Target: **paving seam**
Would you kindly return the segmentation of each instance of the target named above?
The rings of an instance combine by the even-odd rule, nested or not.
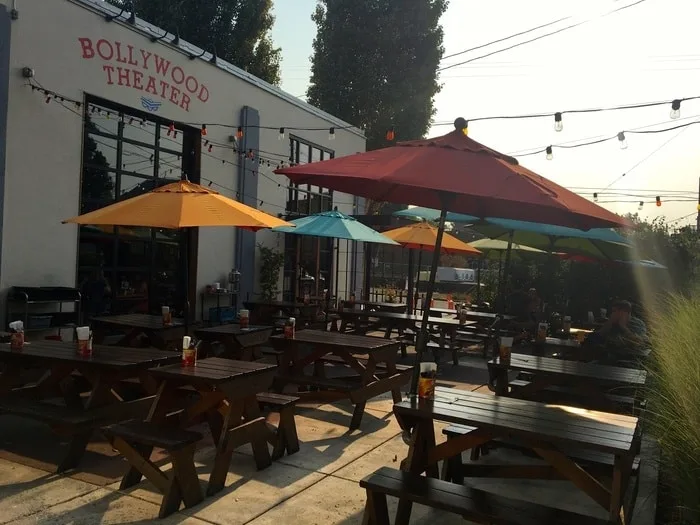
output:
[[[29,518],[38,514],[45,510],[49,509],[56,506],[65,504],[77,499],[84,497],[97,491],[104,487],[92,485],[96,487],[95,489],[84,493],[79,495],[74,496],[63,501],[58,502],[48,507],[44,507],[36,512],[31,512],[14,518],[8,521],[4,521],[0,522],[0,525],[8,524],[19,519]]]
[[[251,523],[256,519],[271,511],[278,506],[288,500],[308,490],[329,477],[334,477],[337,479],[341,479],[354,482],[353,480],[348,480],[339,476],[334,476],[334,473],[356,461],[361,458],[358,458],[340,467],[329,474],[325,474],[317,471],[313,471],[323,475],[323,477],[305,488],[274,505],[245,523]],[[381,442],[376,446],[367,451],[363,456],[368,454],[401,434],[400,432]]]

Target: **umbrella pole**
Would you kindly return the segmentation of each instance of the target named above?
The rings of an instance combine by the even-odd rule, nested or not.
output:
[[[511,256],[514,233],[514,230],[511,230],[509,235],[508,244],[506,252],[505,269],[504,267],[503,281],[502,296],[500,304],[500,313],[505,313],[505,301],[506,297],[507,285],[510,269]]]
[[[414,302],[413,283],[413,272],[414,274],[413,262],[414,254],[412,249],[408,249],[408,265],[407,288],[407,309],[406,311],[409,315],[412,311]]]
[[[480,304],[481,300],[481,267],[482,263],[481,259],[478,259],[477,266],[477,299],[476,301],[478,306]]]
[[[418,254],[417,275],[416,279],[415,288],[416,298],[420,298],[419,288],[422,259],[422,250],[419,250]],[[417,311],[416,304],[414,297],[414,302],[412,306],[413,310],[412,311],[414,315]]]
[[[427,346],[429,336],[428,327],[428,323],[433,292],[440,255],[446,220],[447,209],[443,207],[441,211],[436,241],[434,249],[426,295],[426,303],[428,306],[423,310],[421,326],[416,345],[416,355],[414,363],[410,394],[412,397],[416,397],[419,375],[419,371],[422,355]]]
[[[371,250],[371,244],[366,242],[364,244],[365,265],[364,272],[364,282],[363,299],[370,300],[370,293],[371,289],[370,284],[370,277],[372,257]]]

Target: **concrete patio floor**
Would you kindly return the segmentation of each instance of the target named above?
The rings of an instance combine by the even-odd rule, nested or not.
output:
[[[407,450],[392,412],[391,396],[383,396],[368,403],[361,430],[350,432],[346,429],[352,411],[348,402],[300,406],[296,420],[302,449],[297,454],[284,457],[263,471],[256,471],[250,449],[242,448],[234,454],[224,491],[189,509],[183,509],[164,520],[157,520],[160,496],[147,481],[128,491],[119,491],[119,481],[102,487],[70,477],[60,476],[0,458],[0,523],[27,524],[135,524],[157,522],[165,524],[226,524],[275,525],[294,523],[308,525],[361,524],[366,493],[357,484],[361,478],[385,465],[397,468]],[[521,498],[558,502],[557,506],[601,515],[601,510],[590,500],[564,482],[551,482],[490,480],[478,485],[505,495],[516,494]],[[487,377],[483,359],[467,357],[462,359],[459,367],[444,365],[443,384],[470,390],[482,389]],[[438,521],[443,525],[464,524],[462,517],[414,505],[411,523],[426,524]],[[214,451],[211,446],[198,451],[196,459],[203,490],[213,464]],[[396,500],[390,497],[390,511],[395,510]]]

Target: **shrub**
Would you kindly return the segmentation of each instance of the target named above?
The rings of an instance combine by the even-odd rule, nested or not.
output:
[[[650,430],[658,440],[662,453],[661,471],[674,502],[674,521],[686,523],[700,523],[700,302],[681,296],[676,295],[665,300],[663,308],[657,309],[657,313],[652,319],[651,334],[654,349],[650,364],[650,375],[648,383],[649,413]]]

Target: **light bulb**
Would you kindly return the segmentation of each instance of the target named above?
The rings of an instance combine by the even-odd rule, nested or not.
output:
[[[644,201],[640,201],[638,206],[638,209],[640,212],[643,208]]]
[[[554,116],[555,120],[554,128],[556,132],[560,132],[563,130],[563,126],[562,115],[560,112],[556,112]]]
[[[328,139],[331,140],[335,140],[335,127],[334,129],[333,127],[329,129],[329,135]]]
[[[594,202],[598,202],[598,193],[594,193],[593,196],[593,198]]]
[[[670,118],[672,119],[676,119],[680,118],[680,112],[681,100],[677,99],[676,99],[672,101],[672,108],[670,114]]]
[[[553,158],[553,153],[552,146],[548,146],[546,149],[546,159],[548,160],[552,160]]]
[[[284,127],[280,127],[279,130],[278,140],[284,140],[285,136],[285,129]]]
[[[628,146],[624,132],[619,132],[617,136],[618,139],[620,144],[620,148],[623,149],[627,149]]]

